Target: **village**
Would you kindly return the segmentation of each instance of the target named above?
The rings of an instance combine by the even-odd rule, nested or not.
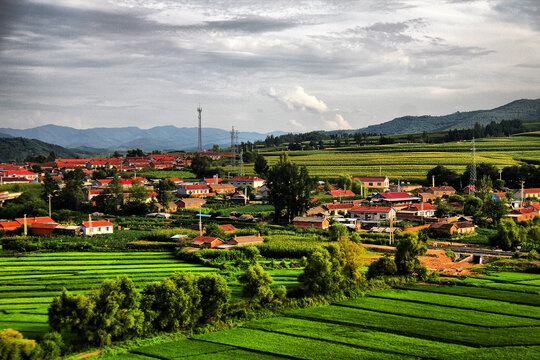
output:
[[[169,171],[190,169],[192,158],[205,157],[214,163],[231,155],[226,153],[211,152],[200,152],[190,155],[154,155],[119,158],[60,159],[48,163],[0,164],[0,184],[42,184],[48,181],[58,186],[53,194],[48,194],[48,216],[40,216],[36,213],[0,221],[0,230],[25,235],[69,235],[92,236],[110,234],[123,228],[110,219],[114,214],[103,214],[103,198],[112,196],[111,190],[114,186],[121,199],[116,209],[129,202],[136,192],[144,210],[139,216],[168,219],[180,216],[193,222],[190,227],[199,233],[191,238],[178,234],[170,240],[188,242],[192,248],[207,248],[228,249],[234,246],[262,244],[264,240],[260,235],[254,236],[223,238],[205,235],[205,224],[213,222],[234,228],[233,223],[252,224],[259,222],[272,222],[268,212],[273,208],[268,202],[267,180],[253,175],[238,175],[223,179],[217,175],[196,179],[192,173],[190,179],[145,177],[145,170]],[[400,181],[392,181],[386,176],[355,176],[344,182],[357,191],[338,188],[336,183],[321,180],[312,192],[312,199],[306,211],[291,219],[294,228],[326,230],[336,224],[344,225],[350,232],[387,234],[387,242],[391,243],[394,234],[407,231],[427,230],[434,241],[451,240],[458,244],[475,234],[478,228],[486,226],[492,219],[478,217],[478,209],[472,209],[465,201],[476,194],[475,186],[467,186],[459,191],[451,186],[435,184],[435,176],[430,187]],[[509,189],[502,191],[483,188],[484,196],[497,203],[504,203],[499,217],[510,219],[517,223],[531,221],[540,213],[540,189]],[[83,174],[82,185],[86,215],[79,223],[60,223],[53,220],[51,208],[58,210],[62,203],[54,200],[65,185],[63,177],[76,170]],[[23,192],[1,191],[0,198],[2,204],[18,198]],[[266,212],[255,213],[241,211],[252,205],[263,207]],[[215,208],[224,209],[228,207],[234,211],[228,216],[224,216]],[[471,243],[465,246],[487,246]]]

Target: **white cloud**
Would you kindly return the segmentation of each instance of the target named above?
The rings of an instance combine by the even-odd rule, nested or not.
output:
[[[277,93],[274,88],[270,88],[267,95],[279,101],[285,105],[289,110],[304,111],[309,111],[319,113],[323,113],[329,110],[326,104],[315,96],[307,94],[303,88],[297,85],[295,91],[282,94]]]
[[[329,130],[337,130],[348,129],[352,129],[352,127],[349,123],[349,122],[344,119],[342,115],[338,114],[335,114],[335,116],[333,120],[325,120],[324,122]]]

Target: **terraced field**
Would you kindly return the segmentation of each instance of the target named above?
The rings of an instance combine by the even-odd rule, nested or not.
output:
[[[290,310],[278,317],[248,322],[239,328],[196,336],[190,339],[137,348],[126,354],[114,355],[114,359],[188,359],[192,360],[211,359],[377,359],[385,358],[472,359],[506,358],[540,359],[540,286],[540,275],[512,273],[505,273],[500,276],[496,274],[486,277],[486,284],[495,282],[508,285],[522,285],[528,288],[505,289],[475,288],[471,284],[451,286],[422,285],[405,289],[395,289],[376,292],[366,297],[317,308]],[[483,280],[479,277],[474,280],[478,283]]]
[[[141,290],[147,283],[161,279],[177,271],[187,271],[197,273],[202,273],[216,271],[216,269],[188,263],[175,259],[171,253],[155,252],[93,253],[64,253],[35,254],[12,258],[0,258],[0,329],[11,328],[21,331],[27,337],[36,337],[48,331],[47,318],[47,310],[52,299],[60,294],[64,287],[76,294],[86,294],[99,287],[103,280],[127,274]]]
[[[443,165],[459,173],[463,173],[471,158],[470,152],[471,142],[464,142],[437,144],[417,144],[419,143],[355,147],[325,150],[321,151],[293,151],[289,152],[292,161],[299,165],[305,165],[308,169],[310,174],[323,178],[335,178],[342,174],[376,176],[381,172],[393,179],[404,179],[414,181],[425,180],[427,171],[437,165]],[[492,163],[500,168],[507,166],[515,165],[522,161],[534,160],[540,158],[540,138],[532,136],[517,136],[508,138],[488,139],[480,139],[476,141],[476,163]],[[263,153],[270,165],[274,164],[279,158],[280,152]]]

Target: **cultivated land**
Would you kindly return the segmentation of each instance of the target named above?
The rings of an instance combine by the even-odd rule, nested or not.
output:
[[[14,258],[8,257],[0,258],[0,315],[0,329],[11,328],[20,331],[27,337],[33,338],[41,336],[49,330],[48,323],[47,310],[54,297],[59,295],[64,287],[74,294],[87,294],[98,288],[105,279],[112,279],[125,274],[133,280],[136,287],[141,291],[147,283],[160,280],[178,271],[199,274],[218,271],[218,269],[185,262],[174,257],[172,253],[164,252],[110,252],[106,253],[78,252],[67,252],[65,253],[50,253],[26,255]],[[280,269],[268,271],[274,279],[273,286],[283,285],[290,288],[298,285],[297,276],[301,273],[302,269]],[[228,284],[231,289],[233,297],[239,298],[241,294],[241,287],[238,281],[232,281]]]
[[[379,171],[393,179],[404,179],[412,181],[425,181],[426,173],[436,165],[442,165],[461,174],[471,160],[471,141],[460,142],[433,144],[407,143],[384,145],[353,146],[344,148],[308,151],[290,151],[289,156],[295,164],[304,165],[308,168],[310,175],[317,176],[321,178],[335,178],[342,174],[357,175],[379,175]],[[528,134],[524,136],[514,136],[506,138],[480,139],[476,140],[476,162],[493,164],[501,168],[528,161],[537,161],[540,157],[540,143],[539,138]],[[270,166],[276,163],[281,152],[262,152]]]
[[[191,339],[176,341],[134,349],[129,353],[105,358],[126,359],[266,359],[289,358],[305,359],[412,358],[453,359],[482,359],[505,358],[537,359],[540,355],[540,296],[539,275],[516,273],[501,273],[485,277],[474,277],[478,287],[463,284],[451,286],[428,285],[380,291],[359,299],[351,300],[328,306],[285,311],[282,316],[249,322],[235,329],[196,336]],[[501,284],[527,286],[517,291],[491,289],[482,286],[495,280]]]

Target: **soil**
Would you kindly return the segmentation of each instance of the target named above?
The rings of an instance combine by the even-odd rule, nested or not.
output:
[[[459,261],[453,262],[446,254],[444,250],[428,250],[427,255],[419,257],[420,262],[430,270],[434,270],[441,274],[462,275],[470,275],[475,273],[467,268],[476,267],[481,265],[471,263],[467,261]]]

